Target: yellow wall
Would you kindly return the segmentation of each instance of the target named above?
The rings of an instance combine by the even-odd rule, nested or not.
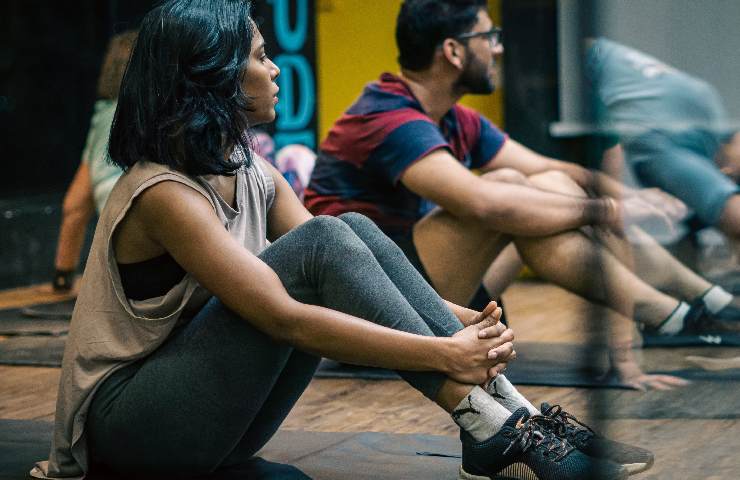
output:
[[[317,59],[319,126],[320,141],[324,138],[332,124],[357,97],[365,84],[378,78],[382,71],[398,72],[396,60],[397,54],[394,37],[395,21],[401,0],[317,0]],[[500,88],[493,96],[468,96],[461,102],[478,110],[497,124],[503,127],[503,108],[502,93]],[[495,24],[500,24],[500,0],[489,0],[491,16]]]

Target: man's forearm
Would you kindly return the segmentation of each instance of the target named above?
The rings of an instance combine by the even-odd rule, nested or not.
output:
[[[587,169],[578,165],[568,162],[557,160],[553,160],[553,169],[561,171],[567,174],[582,188],[587,192],[594,192],[612,197],[618,199],[628,196],[633,193],[631,189],[615,179],[601,172]]]
[[[592,198],[578,197],[549,192],[525,186],[504,183],[490,182],[486,192],[477,199],[478,205],[470,207],[476,220],[482,222],[492,230],[502,233],[520,236],[542,236],[555,234],[589,225],[612,224],[619,218],[618,204],[611,198]]]

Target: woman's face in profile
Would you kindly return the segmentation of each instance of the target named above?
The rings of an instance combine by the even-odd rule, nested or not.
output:
[[[247,68],[243,78],[242,88],[250,100],[250,108],[247,115],[250,125],[255,125],[272,122],[275,118],[275,106],[278,101],[277,93],[279,89],[275,81],[281,71],[266,54],[264,39],[257,28],[253,23],[254,34]]]

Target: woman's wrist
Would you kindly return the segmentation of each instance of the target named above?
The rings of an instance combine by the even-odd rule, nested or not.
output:
[[[455,343],[453,337],[434,337],[435,343],[436,344],[434,349],[436,354],[432,356],[433,365],[431,365],[433,370],[449,375],[453,371],[455,363]]]
[[[468,326],[472,324],[476,317],[479,312],[456,304],[446,300],[444,301],[450,310],[458,319],[464,326]]]

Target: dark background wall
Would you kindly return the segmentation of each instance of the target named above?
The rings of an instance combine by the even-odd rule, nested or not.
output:
[[[0,4],[0,159],[3,165],[0,180],[0,289],[45,281],[51,278],[58,230],[60,221],[62,196],[78,165],[95,99],[97,77],[108,39],[114,34],[130,28],[138,23],[151,2],[136,0],[78,0],[74,2],[61,2],[49,0],[6,0]]]
[[[562,147],[549,136],[549,124],[558,120],[557,27],[556,0],[505,0],[502,5],[502,23],[504,30],[504,43],[505,51],[504,66],[506,131],[517,141],[544,154],[557,155],[562,154]]]
[[[73,2],[46,0],[4,0],[0,5],[0,159],[2,163],[0,178],[0,289],[46,281],[51,279],[63,194],[78,166],[95,100],[97,78],[108,41],[112,35],[137,26],[145,14],[159,0],[77,0]],[[254,17],[262,24],[261,30],[269,46],[268,51],[282,69],[279,119],[270,129],[282,143],[304,143],[313,147],[315,143],[317,111],[316,105],[314,0],[260,0],[255,3]]]
[[[586,134],[579,134],[560,138],[552,137],[549,126],[560,120],[559,91],[561,87],[559,75],[558,16],[558,0],[504,0],[502,4],[502,23],[504,30],[505,59],[504,64],[506,131],[517,141],[541,153],[592,167],[598,168],[603,145],[603,140]],[[588,36],[593,25],[593,0],[579,0],[577,9],[564,11],[563,15],[578,16],[573,19],[583,36]]]
[[[103,54],[110,36],[136,24],[151,2],[138,0],[78,0],[74,2],[60,2],[48,0],[6,0],[0,4],[0,148],[4,173],[0,177],[0,196],[6,198],[17,194],[45,193],[63,190],[77,168],[95,98],[96,82]]]
[[[3,173],[0,177],[0,199],[22,194],[63,191],[78,165],[95,99],[96,80],[108,40],[113,34],[137,26],[144,14],[157,2],[150,0],[78,0],[72,3],[47,0],[6,0],[0,4],[0,150],[3,162]],[[276,124],[292,142],[315,143],[316,119],[315,96],[315,37],[313,0],[275,0],[256,2],[254,16],[263,20],[262,29],[272,56],[284,60],[282,81],[290,77],[290,88],[282,88],[281,116]],[[279,23],[281,29],[272,28]]]

